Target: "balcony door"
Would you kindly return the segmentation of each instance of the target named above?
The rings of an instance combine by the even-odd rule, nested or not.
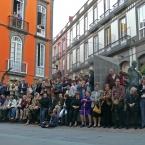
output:
[[[22,42],[21,38],[17,36],[13,36],[11,40],[11,50],[9,64],[9,69],[10,67],[12,71],[15,72],[21,72],[22,64]]]
[[[14,0],[13,9],[13,16],[16,18],[12,20],[15,22],[12,22],[16,25],[14,26],[20,29],[23,29],[23,21],[22,21],[24,18],[24,0]]]
[[[19,18],[23,19],[24,15],[24,0],[14,0],[13,10],[13,14],[18,16]]]

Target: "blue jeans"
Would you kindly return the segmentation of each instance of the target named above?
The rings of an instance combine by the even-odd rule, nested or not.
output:
[[[8,115],[9,119],[13,118],[14,120],[16,116],[16,108],[11,108],[9,111]]]
[[[46,120],[48,112],[48,108],[40,108],[40,124],[44,124],[42,123]]]
[[[145,127],[145,98],[141,98],[140,103],[141,117],[141,126],[144,127]]]

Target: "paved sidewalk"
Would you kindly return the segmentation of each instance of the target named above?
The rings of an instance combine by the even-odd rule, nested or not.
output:
[[[43,129],[37,126],[32,125],[28,126],[22,125],[24,124],[18,124],[0,123],[0,145],[145,145],[145,129],[143,130],[138,129],[138,130],[133,129],[127,130],[123,129],[119,130],[120,129],[113,130],[115,129],[89,128],[91,129],[85,128],[80,128],[58,127],[54,129]]]

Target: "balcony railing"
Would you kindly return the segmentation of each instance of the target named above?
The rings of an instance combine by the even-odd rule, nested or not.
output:
[[[103,48],[99,50],[98,50],[97,54],[99,54],[107,56],[117,52],[123,49],[124,48],[129,47],[131,44],[131,40],[130,42],[131,38],[131,37],[127,35],[123,37],[116,41],[112,43],[107,46],[106,46]]]
[[[80,41],[80,36],[78,34],[72,41],[72,46],[77,45]]]
[[[20,31],[27,32],[29,31],[29,23],[23,20],[22,20],[19,18],[15,16],[10,16],[8,17],[9,19],[9,27]]]
[[[16,73],[23,74],[27,74],[28,64],[24,62],[12,60],[8,59],[10,60],[7,60],[7,70],[10,70],[11,73]]]
[[[39,77],[44,77],[45,72],[45,68],[41,66],[36,66],[36,76]]]

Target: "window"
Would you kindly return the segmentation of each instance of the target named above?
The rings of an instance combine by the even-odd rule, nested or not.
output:
[[[76,25],[76,35],[77,37],[80,36],[80,24],[78,22]]]
[[[69,68],[72,69],[73,59],[73,53],[71,52],[69,56]]]
[[[83,35],[84,33],[84,18],[83,16],[80,20],[80,35]]]
[[[88,10],[88,26],[90,26],[93,22],[93,8],[90,8],[89,12]]]
[[[141,38],[145,37],[145,4],[141,6],[140,6],[138,10],[138,17],[139,21],[138,19],[139,24],[138,22],[139,34],[139,39],[143,39]]]
[[[126,17],[122,17],[124,18],[120,19],[119,24],[119,38],[122,38],[126,36],[127,34],[127,26]]]
[[[74,24],[73,27],[73,39],[76,38],[76,24]]]
[[[84,28],[85,34],[88,30],[88,16],[86,15],[84,19]]]
[[[45,45],[40,43],[38,43],[36,53],[36,76],[44,77],[44,72],[45,68],[44,70],[45,66]]]
[[[66,46],[65,48],[66,41],[64,39],[62,42],[62,50],[65,51],[65,50]]]
[[[98,18],[101,19],[103,18],[104,14],[104,0],[99,0],[98,3]]]
[[[80,63],[84,63],[84,44],[81,44],[80,47]]]
[[[104,41],[104,37],[105,39],[104,34],[104,29],[103,29],[98,32],[99,44],[98,43],[99,47],[99,51],[100,50],[103,48],[104,48],[104,43],[105,45]]]
[[[111,28],[109,27],[105,29],[105,46],[107,46],[111,44]]]
[[[44,37],[45,37],[46,25],[46,8],[44,6],[38,5],[37,21],[37,35]]]
[[[76,53],[77,64],[81,63],[80,62],[80,48],[77,48]]]
[[[110,8],[110,0],[105,0],[105,12],[107,12]]]
[[[88,58],[89,51],[88,50],[88,42],[85,42],[84,44],[85,56],[85,60],[89,59]]]
[[[70,33],[70,39],[69,37],[70,41],[70,45],[72,43],[73,37],[73,32],[71,28]]]
[[[76,64],[76,49],[74,49],[73,52],[73,64]]]
[[[98,11],[97,7],[98,6],[94,7],[93,12],[93,22],[97,21],[98,19]]]
[[[93,55],[93,37],[92,37],[88,39],[88,50],[89,48],[88,52],[89,50],[88,55],[89,57]]]
[[[93,39],[93,45],[94,53],[97,53],[99,50],[99,41],[98,36],[95,36]]]
[[[63,59],[62,62],[62,69],[65,70],[65,59]]]
[[[67,56],[67,69],[68,71],[70,67],[69,64],[69,53]]]
[[[71,30],[67,31],[67,47],[71,46],[70,45],[70,31]]]
[[[22,20],[24,16],[24,0],[14,0],[13,11],[14,16],[16,16],[20,19]]]
[[[53,47],[52,56],[55,57],[56,55],[56,47],[57,46]]]
[[[21,67],[22,63],[22,42],[21,38],[17,36],[13,36],[11,40],[11,47],[10,60],[10,64],[9,68],[12,68],[12,71],[17,72],[21,72],[21,69],[22,65]]]

